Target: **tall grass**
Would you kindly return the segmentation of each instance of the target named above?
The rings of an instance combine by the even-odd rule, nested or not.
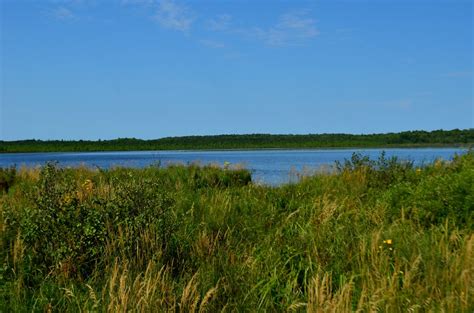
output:
[[[84,168],[66,169],[52,163],[38,169],[2,170],[1,174],[8,178],[8,189],[0,190],[0,311],[155,312],[278,311],[339,312],[352,311],[421,312],[425,311],[470,312],[474,311],[474,240],[473,229],[474,207],[474,153],[470,152],[449,162],[437,161],[422,168],[382,156],[377,162],[357,155],[346,162],[335,166],[336,170],[302,178],[298,183],[275,187],[256,185],[251,182],[250,173],[243,169],[192,166],[151,167],[143,169],[117,168],[102,171]]]

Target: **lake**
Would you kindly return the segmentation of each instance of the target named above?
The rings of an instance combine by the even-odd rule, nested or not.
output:
[[[255,182],[276,185],[296,181],[298,177],[297,173],[309,174],[321,168],[329,168],[336,161],[343,161],[351,157],[353,152],[357,152],[376,160],[384,150],[387,157],[395,156],[402,160],[410,160],[419,165],[425,164],[439,158],[449,161],[454,155],[468,151],[462,148],[401,148],[397,149],[322,149],[300,150],[240,150],[218,151],[143,151],[109,152],[57,153],[26,153],[0,154],[0,167],[6,167],[14,165],[32,167],[44,164],[49,161],[57,161],[62,166],[75,166],[84,165],[92,167],[109,168],[114,166],[137,167],[143,167],[158,163],[164,166],[175,163],[186,164],[196,162],[203,164],[217,164],[222,166],[226,162],[230,162],[231,166],[240,165],[252,171],[252,177]]]

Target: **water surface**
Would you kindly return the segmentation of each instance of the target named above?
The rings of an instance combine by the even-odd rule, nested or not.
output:
[[[242,150],[220,151],[143,151],[109,152],[54,153],[26,153],[0,154],[0,167],[6,167],[11,165],[32,167],[44,164],[49,161],[57,161],[62,166],[75,166],[84,165],[92,167],[109,168],[114,166],[143,167],[160,162],[163,167],[173,163],[180,163],[187,164],[195,162],[202,164],[217,164],[222,165],[227,161],[234,165],[239,164],[251,170],[254,181],[263,183],[276,185],[297,180],[297,173],[310,173],[323,167],[330,167],[334,162],[350,158],[353,152],[357,152],[375,159],[379,157],[382,151],[386,152],[387,157],[395,156],[402,160],[409,160],[419,164],[427,163],[439,158],[449,161],[456,154],[464,153],[467,149],[457,148],[401,148],[399,149],[322,149],[300,150]]]

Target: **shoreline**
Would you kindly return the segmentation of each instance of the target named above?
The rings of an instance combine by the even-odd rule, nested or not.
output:
[[[221,152],[244,151],[292,151],[297,150],[302,151],[306,150],[310,151],[321,150],[345,150],[358,149],[367,150],[390,149],[442,149],[459,148],[468,150],[474,148],[474,143],[469,144],[437,145],[436,144],[426,145],[392,145],[370,146],[352,146],[330,147],[278,147],[246,148],[218,148],[214,149],[202,148],[178,149],[148,149],[112,150],[65,150],[47,151],[43,150],[31,151],[4,151],[0,152],[0,155],[17,154],[51,153],[103,153],[126,152],[216,152],[223,151]]]

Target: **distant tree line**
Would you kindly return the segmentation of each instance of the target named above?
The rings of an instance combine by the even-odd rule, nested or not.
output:
[[[0,141],[0,153],[27,152],[110,151],[155,150],[241,149],[288,148],[330,148],[353,147],[405,147],[428,146],[471,146],[474,142],[474,128],[461,130],[409,131],[395,133],[373,134],[318,134],[296,135],[289,134],[285,135],[259,134],[229,135],[197,136],[172,137],[150,140],[144,140],[133,138],[120,138],[112,140],[99,140],[95,141],[81,140],[36,140]]]

